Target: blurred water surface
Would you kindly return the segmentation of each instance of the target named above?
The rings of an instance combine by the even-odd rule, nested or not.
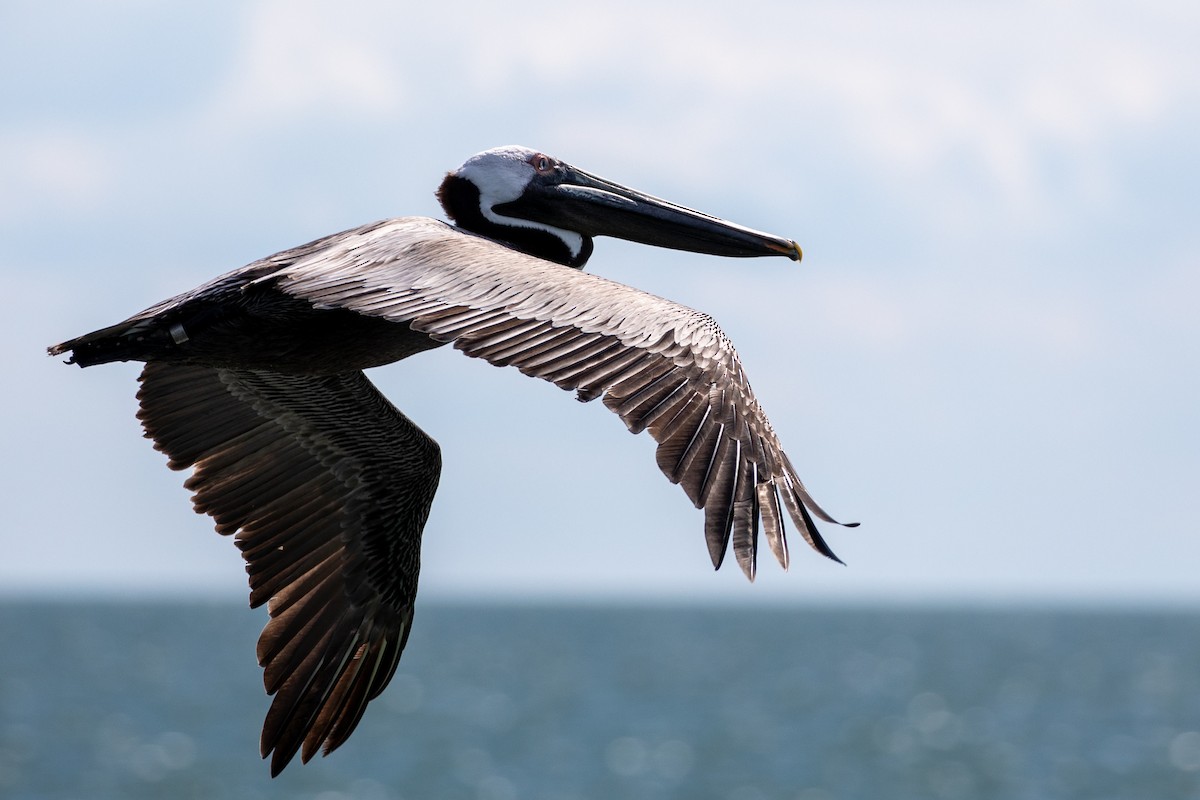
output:
[[[788,608],[710,608],[423,605],[397,676],[345,747],[305,767],[294,763],[274,782],[257,756],[259,728],[267,706],[253,647],[265,615],[232,606],[176,602],[6,602],[0,603],[0,798],[312,798],[316,800],[706,798],[762,800],[1041,798],[1200,798],[1200,614],[1177,612]]]

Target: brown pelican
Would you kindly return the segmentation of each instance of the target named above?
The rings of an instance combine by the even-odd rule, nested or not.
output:
[[[704,532],[713,565],[719,567],[730,544],[740,568],[753,580],[760,524],[773,555],[786,569],[785,515],[814,549],[836,561],[810,516],[834,522],[809,496],[754,396],[732,344],[709,316],[583,271],[597,236],[606,235],[658,246],[718,255],[802,257],[796,242],[732,224],[617,185],[526,147],[503,147],[480,153],[446,176],[437,197],[456,226],[420,217],[395,218],[338,233],[249,264],[112,326],[48,348],[81,366],[128,360],[143,361],[138,418],[173,470],[190,469],[195,509],[213,516],[219,534],[235,534],[249,573],[251,607],[267,603],[270,617],[256,647],[266,689],[274,698],[265,720],[260,747],[276,776],[299,751],[303,761],[341,746],[393,675],[411,628],[418,578],[420,541],[441,471],[439,446],[378,392],[361,371],[451,342],[464,353],[552,382],[587,401],[599,398],[636,433],[647,429],[657,442],[657,464],[705,514]]]

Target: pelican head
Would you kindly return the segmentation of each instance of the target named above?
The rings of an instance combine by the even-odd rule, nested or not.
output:
[[[606,235],[655,246],[723,256],[746,257],[781,255],[799,261],[802,251],[794,241],[746,228],[642,193],[588,173],[544,153],[520,146],[505,146],[476,154],[447,176],[436,193],[448,216],[463,229],[504,242],[526,253],[577,268],[583,267],[593,251],[592,237]]]

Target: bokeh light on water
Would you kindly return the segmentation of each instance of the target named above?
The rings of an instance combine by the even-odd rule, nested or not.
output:
[[[906,800],[979,800],[993,798],[1200,798],[1200,617],[1185,614],[829,609],[676,609],[423,606],[399,672],[344,748],[308,766],[295,764],[274,782],[257,756],[258,733],[267,704],[252,653],[263,615],[232,606],[113,603],[45,605],[9,602],[0,610],[0,757],[0,797],[8,798],[290,797],[308,800],[413,800],[431,797],[471,800],[571,800],[672,797],[723,800]]]

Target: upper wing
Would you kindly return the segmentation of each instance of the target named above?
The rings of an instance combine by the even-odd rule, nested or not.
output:
[[[267,602],[271,619],[259,637],[258,654],[267,693],[275,695],[262,730],[262,756],[273,752],[272,775],[278,774],[302,746],[302,759],[307,762],[323,744],[326,754],[344,742],[360,720],[368,702],[382,691],[394,672],[410,630],[419,569],[420,538],[440,474],[439,446],[385,400],[361,372],[315,377],[150,363],[142,370],[139,419],[173,469],[195,468],[188,482],[196,509],[213,517],[221,534],[235,533],[250,576],[252,607]]]
[[[304,256],[259,280],[323,308],[342,308],[399,322],[497,365],[513,365],[525,373],[577,391],[581,401],[602,397],[634,433],[646,430],[658,441],[657,463],[670,480],[680,484],[694,504],[705,509],[705,534],[713,564],[719,567],[730,541],[740,567],[754,579],[759,520],[775,556],[786,569],[788,561],[783,509],[813,548],[836,561],[809,514],[834,522],[809,496],[754,396],[732,344],[709,316],[606,279],[528,256],[432,220],[403,218],[363,229]]]

